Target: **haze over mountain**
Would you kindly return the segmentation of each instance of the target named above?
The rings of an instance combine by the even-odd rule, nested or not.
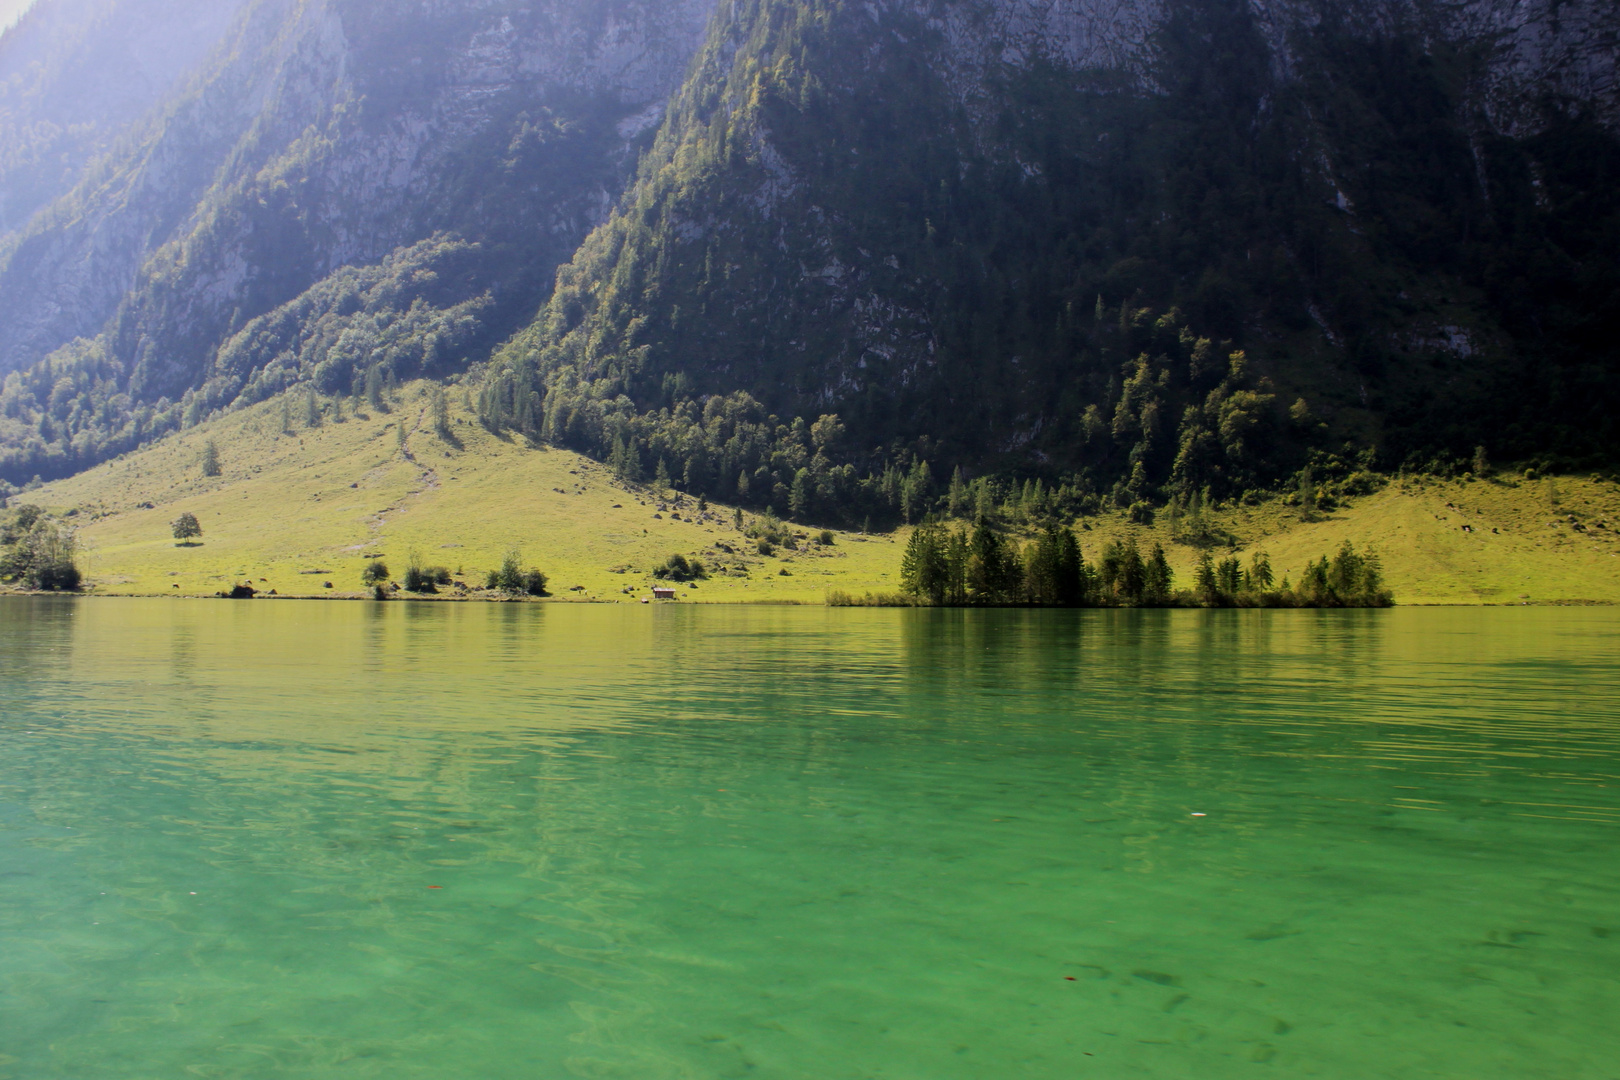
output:
[[[0,32],[8,28],[16,22],[26,11],[34,0],[0,0]]]
[[[581,448],[632,474],[663,466],[688,490],[830,517],[899,514],[953,471],[1043,477],[1071,499],[1150,503],[1204,491],[1223,498],[1282,484],[1308,463],[1345,478],[1375,462],[1449,465],[1483,445],[1492,457],[1612,461],[1620,305],[1619,5],[1610,0],[1469,3],[1187,0],[676,0],[437,0],[256,0],[188,6],[187,0],[44,0],[0,45],[0,371],[0,472],[10,481],[69,473],[226,408],[307,384],[322,396],[357,392],[367,377],[472,376],[486,424]],[[67,73],[140,53],[151,75],[88,83]],[[132,14],[171,51],[153,60],[126,30]]]

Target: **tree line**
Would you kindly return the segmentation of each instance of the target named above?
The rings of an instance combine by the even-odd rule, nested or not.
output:
[[[1108,542],[1093,562],[1085,559],[1074,531],[1054,523],[1024,542],[983,519],[969,529],[930,521],[913,531],[901,564],[902,589],[915,602],[943,606],[1137,607],[1388,607],[1394,599],[1384,584],[1380,562],[1375,552],[1359,552],[1346,540],[1337,553],[1308,564],[1296,584],[1284,578],[1279,584],[1265,552],[1255,552],[1246,566],[1236,554],[1217,561],[1208,549],[1202,550],[1190,587],[1180,589],[1162,544],[1144,552],[1134,537]]]
[[[78,565],[78,544],[75,532],[66,525],[52,520],[37,506],[23,505],[14,509],[0,528],[0,581],[19,584],[33,591],[75,591],[82,585],[82,572]]]

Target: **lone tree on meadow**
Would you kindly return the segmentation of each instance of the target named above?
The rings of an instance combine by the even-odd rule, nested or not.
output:
[[[222,475],[222,467],[217,446],[213,440],[208,440],[203,449],[201,459],[201,468],[205,477],[218,477]]]
[[[183,514],[171,524],[173,535],[176,540],[186,545],[203,535],[203,530],[198,520],[194,514],[188,512]]]

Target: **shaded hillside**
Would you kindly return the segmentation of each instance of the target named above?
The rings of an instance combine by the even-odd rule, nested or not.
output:
[[[208,416],[305,383],[324,395],[491,363],[479,406],[486,423],[586,450],[628,476],[665,472],[693,492],[853,523],[905,518],[937,507],[955,476],[1040,478],[1065,509],[1255,496],[1313,475],[1336,482],[1403,462],[1460,471],[1479,445],[1495,460],[1607,461],[1616,443],[1614,365],[1620,318],[1620,103],[1612,0],[1440,3],[1036,0],[680,0],[250,0],[215,63],[0,247],[0,367],[19,366],[0,390],[0,478],[67,475]]]
[[[341,283],[299,299],[342,267],[379,266],[397,250],[407,263],[421,242],[464,246],[456,275],[426,289],[420,276],[369,310],[371,325],[350,335],[350,351],[377,365],[370,340],[389,336],[419,299],[457,309],[479,324],[461,333],[457,363],[503,339],[546,298],[555,270],[615,201],[701,34],[709,1],[396,4],[365,0],[257,0],[218,70],[170,105],[150,136],[114,158],[16,238],[0,274],[0,349],[13,365],[55,348],[56,352],[7,382],[0,410],[0,471],[13,478],[69,473],[234,401],[246,387],[308,377],[330,356],[307,354],[285,316],[254,323],[291,303],[307,317],[347,318]]]
[[[918,5],[748,0],[723,11],[631,194],[566,269],[543,316],[504,352],[486,394],[485,418],[648,471],[659,461],[696,491],[853,517],[905,509],[909,476],[940,494],[951,471],[1044,473],[1083,500],[1155,501],[1205,490],[1226,498],[1288,482],[1306,464],[1351,471],[1357,462],[1461,463],[1482,443],[1496,457],[1613,455],[1620,285],[1620,146],[1612,133],[1614,48],[1585,7],[1587,38],[1524,60],[1526,35],[1548,43],[1543,9],[1408,6],[1306,5],[1262,11],[1227,0],[1168,3],[1143,27],[1128,8],[1089,24],[1009,1]],[[841,418],[837,446],[811,429],[827,413]],[[1573,101],[1563,87],[1587,87],[1598,99]]]

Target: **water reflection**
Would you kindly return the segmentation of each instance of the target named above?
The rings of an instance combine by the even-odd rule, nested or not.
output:
[[[1609,612],[1007,612],[455,605],[22,601],[0,611],[0,983],[10,994],[0,1016],[0,1076],[120,1076],[132,1059],[154,1074],[428,1076],[1069,1076],[1089,1064],[1116,1075],[1223,1077],[1270,1063],[1299,1076],[1599,1076],[1616,1054],[1612,941],[1620,941],[1620,870],[1607,858],[1620,817],[1620,688]]]

